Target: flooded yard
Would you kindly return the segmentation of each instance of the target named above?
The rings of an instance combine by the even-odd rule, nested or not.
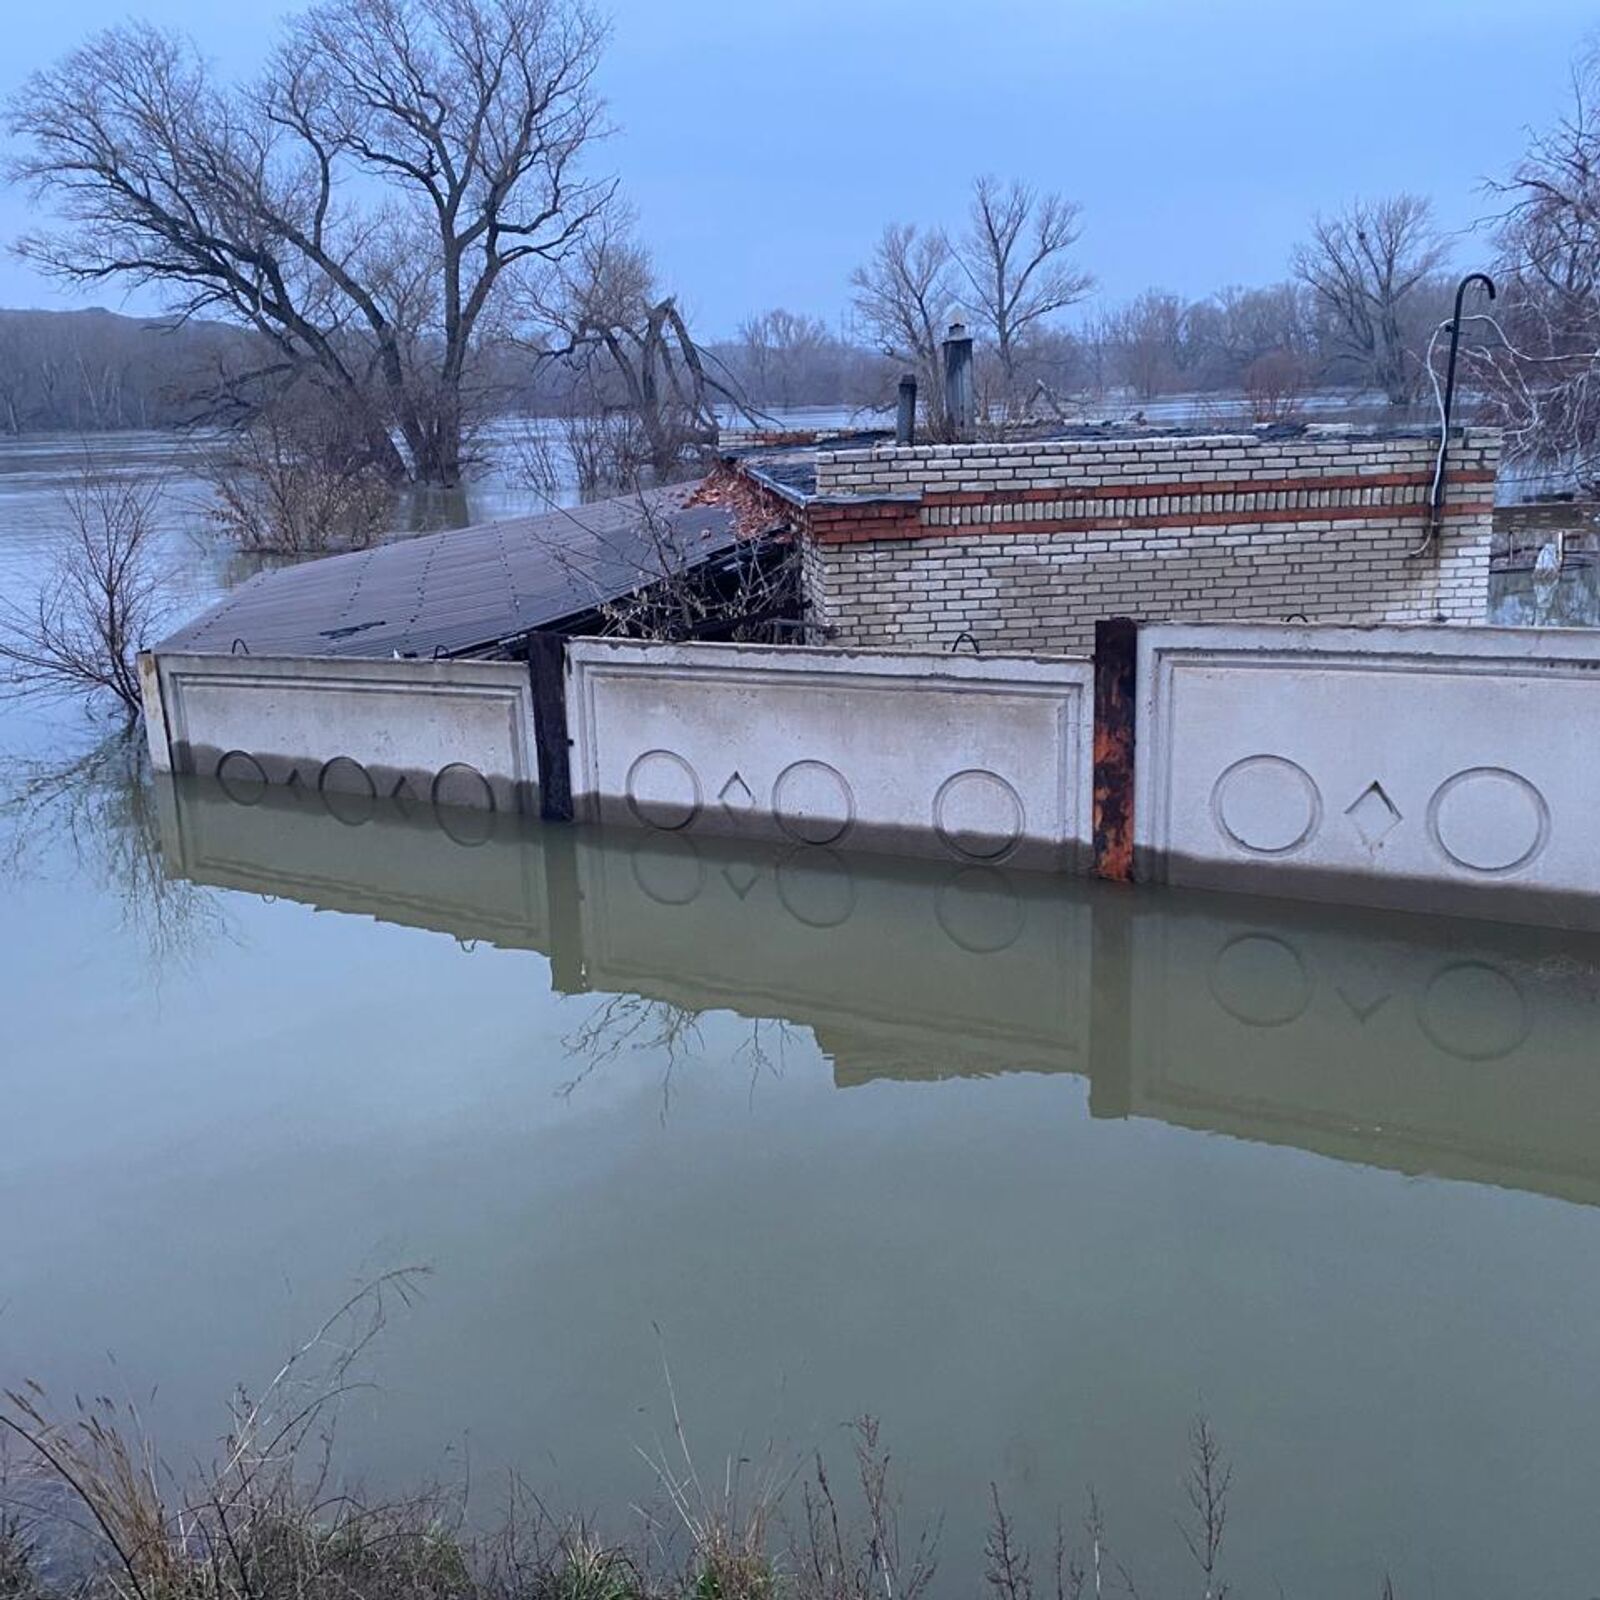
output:
[[[711,849],[679,838],[539,828],[416,806],[149,781],[77,709],[0,707],[10,801],[0,818],[5,903],[0,1181],[0,1385],[133,1399],[177,1470],[214,1452],[234,1385],[259,1386],[357,1284],[401,1267],[429,1268],[420,1300],[392,1314],[340,1409],[339,1469],[385,1491],[470,1479],[474,1504],[501,1503],[511,1469],[558,1506],[617,1522],[654,1491],[647,1453],[672,1432],[667,1373],[700,1465],[846,1455],[850,1418],[880,1417],[904,1489],[906,1529],[942,1512],[940,1595],[976,1592],[992,1484],[1044,1561],[1059,1513],[1074,1524],[1093,1485],[1114,1547],[1148,1595],[1196,1591],[1177,1528],[1190,1420],[1209,1416],[1236,1468],[1225,1564],[1240,1594],[1396,1596],[1593,1595],[1600,1580],[1600,1362],[1600,943],[1535,930],[1070,883],[987,867],[929,868],[828,851]],[[48,551],[48,462],[27,481],[0,459],[0,577],[15,596]],[[174,494],[170,544],[192,595],[216,592],[234,570]]]

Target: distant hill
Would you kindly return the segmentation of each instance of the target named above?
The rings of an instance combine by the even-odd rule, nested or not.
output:
[[[178,325],[168,320],[124,316],[101,308],[68,311],[0,310],[0,435],[59,430],[83,432],[179,426],[199,419],[222,372],[247,357],[255,340],[247,332],[209,321]]]

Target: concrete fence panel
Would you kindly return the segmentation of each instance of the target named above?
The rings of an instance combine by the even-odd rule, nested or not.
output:
[[[1600,855],[1592,824],[1600,801],[1600,635],[1571,631],[1175,625],[1140,629],[1135,837],[1139,876],[1178,884],[1345,898],[1371,903],[1595,925],[1600,919]]]
[[[526,664],[518,662],[335,659],[165,654],[144,662],[145,699],[152,759],[158,769],[214,777],[233,793],[252,793],[267,785],[293,784],[359,805],[373,796],[508,812],[531,810],[537,785],[531,685]]]
[[[1092,684],[1089,662],[1070,659],[860,653],[823,649],[588,640],[569,645],[574,801],[580,818],[641,825],[662,833],[701,832],[803,845],[939,855],[978,865],[1001,862],[1069,870],[1084,866],[1090,831]]]

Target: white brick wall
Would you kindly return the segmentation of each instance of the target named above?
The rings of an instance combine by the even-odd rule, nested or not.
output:
[[[1091,643],[1095,619],[1117,614],[1172,620],[1278,619],[1481,623],[1486,610],[1490,515],[1476,508],[1493,499],[1492,483],[1451,480],[1441,538],[1421,555],[1412,554],[1426,533],[1425,482],[1308,490],[1307,480],[1430,475],[1436,446],[1426,438],[1303,435],[1280,440],[1232,435],[1203,438],[1158,437],[1000,445],[894,447],[821,456],[818,492],[830,495],[986,493],[983,505],[923,504],[921,538],[806,543],[804,570],[813,623],[852,646],[946,647],[968,632],[987,650],[1081,650]],[[1451,446],[1452,473],[1493,473],[1499,435],[1473,428]],[[1267,499],[1241,490],[1173,497],[1173,486],[1262,482]],[[1125,524],[1114,528],[1030,529],[1027,525],[1069,519]],[[1035,494],[1034,500],[1007,500],[1006,490]],[[1266,489],[1288,479],[1298,490]]]

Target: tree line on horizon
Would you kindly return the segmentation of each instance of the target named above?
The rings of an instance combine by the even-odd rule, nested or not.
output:
[[[1070,323],[1039,322],[1011,341],[1005,360],[980,330],[978,341],[980,398],[988,411],[1028,410],[1048,417],[1054,405],[1107,405],[1119,396],[1138,406],[1173,394],[1240,397],[1257,408],[1287,415],[1311,389],[1367,389],[1400,406],[1421,399],[1427,338],[1447,310],[1454,281],[1434,271],[1403,304],[1400,369],[1387,386],[1375,360],[1354,345],[1324,299],[1294,278],[1258,287],[1234,285],[1193,300],[1156,287]],[[182,428],[234,420],[228,373],[252,360],[252,336],[226,323],[132,316],[95,308],[79,311],[0,310],[0,434]],[[935,298],[922,348],[889,337],[856,307],[834,327],[823,316],[777,307],[742,320],[733,336],[704,343],[708,361],[757,413],[807,407],[874,410],[892,403],[897,378],[908,369],[936,396],[940,391],[938,347],[950,322],[973,315],[947,287]],[[589,401],[571,373],[506,347],[479,354],[480,407],[486,415],[561,415]]]
[[[161,301],[162,317],[0,312],[0,432],[205,424],[271,437],[252,457],[399,483],[454,485],[473,464],[476,429],[493,415],[538,410],[570,419],[568,446],[593,479],[672,475],[703,457],[730,411],[758,422],[771,407],[884,405],[902,370],[917,374],[929,436],[947,435],[940,342],[957,319],[976,334],[979,412],[992,426],[1081,415],[1113,395],[1143,405],[1171,393],[1243,395],[1261,420],[1291,416],[1311,388],[1360,388],[1401,409],[1429,399],[1439,327],[1449,314],[1450,250],[1425,198],[1398,193],[1311,218],[1281,281],[1188,299],[1158,288],[1097,308],[1079,208],[1061,193],[979,177],[958,227],[894,222],[868,247],[850,282],[851,317],[841,330],[803,309],[774,308],[746,320],[731,338],[705,339],[656,268],[614,181],[592,170],[606,117],[592,86],[606,31],[584,0],[324,0],[288,22],[262,73],[248,84],[224,83],[180,36],[137,22],[99,33],[12,96],[7,119],[19,153],[7,169],[51,221],[16,243],[22,257],[77,290],[141,288]],[[1465,336],[1467,387],[1508,432],[1511,453],[1590,471],[1600,430],[1600,242],[1600,130],[1589,107],[1600,66],[1591,56],[1575,76],[1574,101],[1494,188],[1491,260],[1502,291],[1490,321],[1477,310]]]

